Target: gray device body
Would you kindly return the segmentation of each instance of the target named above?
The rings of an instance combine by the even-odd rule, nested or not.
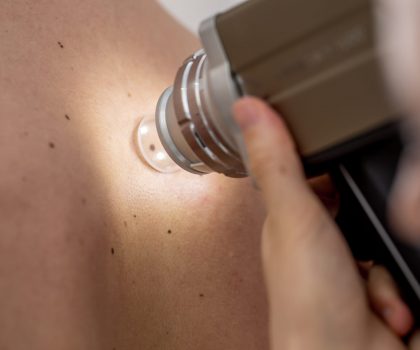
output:
[[[300,153],[305,163],[316,167],[354,150],[375,139],[372,135],[396,121],[398,114],[390,100],[384,83],[376,40],[374,8],[372,0],[319,0],[315,1],[295,0],[252,0],[210,19],[201,24],[200,35],[204,50],[193,55],[184,62],[177,75],[174,85],[163,94],[157,106],[156,118],[158,131],[165,148],[173,160],[186,170],[198,174],[216,172],[235,177],[246,176],[245,159],[241,137],[231,115],[232,104],[242,95],[251,95],[263,98],[279,112],[286,121],[296,141]]]

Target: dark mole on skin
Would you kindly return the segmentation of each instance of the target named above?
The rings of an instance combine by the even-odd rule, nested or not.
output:
[[[64,48],[64,46],[59,40],[57,43],[60,47],[60,48]]]
[[[137,218],[137,214],[136,216],[134,213],[133,218]]]
[[[113,256],[115,252],[114,248],[111,248],[111,253]]]
[[[66,114],[65,113],[65,118],[70,121],[70,116]]]
[[[154,144],[151,144],[149,147],[149,148],[152,152],[156,150],[154,149],[156,149]]]
[[[52,150],[53,149],[55,148],[55,144],[53,142],[49,142],[49,146]]]
[[[167,232],[168,234],[172,234],[172,230],[168,230]]]
[[[200,298],[204,297],[204,294],[200,293],[199,296]]]

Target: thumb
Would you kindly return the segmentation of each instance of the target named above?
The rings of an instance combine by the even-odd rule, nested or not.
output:
[[[262,100],[251,97],[247,97],[238,101],[233,107],[234,117],[242,132],[249,159],[249,169],[260,188],[265,202],[271,223],[275,226],[272,230],[275,241],[279,243],[284,240],[292,242],[297,238],[308,237],[314,238],[321,230],[337,233],[336,228],[325,209],[310,188],[303,173],[302,166],[296,148],[284,122],[279,115]],[[274,250],[278,244],[271,244]],[[285,247],[282,242],[278,248]],[[328,249],[328,244],[321,249]],[[283,232],[280,236],[275,232]]]
[[[294,143],[284,123],[275,111],[259,99],[247,97],[240,100],[233,107],[234,117],[242,132],[249,159],[249,169],[260,187],[268,212],[262,236],[262,258],[270,308],[270,316],[273,333],[271,342],[281,344],[284,334],[300,334],[303,329],[293,329],[297,325],[309,325],[309,329],[319,329],[320,314],[324,324],[320,329],[332,329],[332,334],[342,332],[342,323],[337,322],[337,310],[348,310],[349,305],[355,306],[352,310],[352,315],[365,315],[367,301],[350,253],[337,228],[325,209],[307,184]]]
[[[261,100],[253,97],[246,97],[236,102],[233,108],[234,117],[242,132],[249,157],[249,169],[262,191],[268,209],[280,210],[286,203],[290,209],[290,199],[312,196],[306,182],[299,157],[296,150],[295,145],[283,121],[274,110]]]

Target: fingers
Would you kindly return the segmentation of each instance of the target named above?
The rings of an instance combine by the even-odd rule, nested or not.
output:
[[[272,233],[277,242],[283,241],[294,242],[297,237],[304,238],[318,234],[328,232],[335,236],[339,236],[337,229],[327,212],[308,185],[302,169],[301,162],[292,139],[285,124],[279,115],[265,103],[261,100],[251,97],[247,97],[238,101],[234,106],[233,111],[235,119],[241,129],[244,139],[248,154],[250,170],[261,190],[268,210],[269,221],[271,229],[265,231]],[[329,247],[326,243],[321,249]]]
[[[247,97],[237,102],[233,109],[235,120],[241,129],[248,155],[250,171],[261,189],[268,212],[263,231],[261,243],[263,268],[270,311],[271,342],[280,348],[297,335],[304,339],[306,330],[312,335],[315,329],[328,330],[332,336],[319,340],[323,345],[349,329],[348,324],[363,324],[367,313],[366,295],[350,252],[334,222],[308,185],[302,170],[301,163],[293,141],[281,117],[260,99]],[[319,348],[336,348],[332,346],[319,346]],[[352,317],[342,316],[348,314],[349,310]],[[331,193],[326,187],[323,192]]]
[[[246,97],[237,102],[233,109],[235,119],[242,131],[248,154],[250,171],[261,189],[268,209],[277,212],[280,216],[284,212],[292,213],[291,207],[301,212],[300,205],[304,206],[314,201],[309,198],[314,197],[306,182],[302,169],[300,160],[296,151],[294,143],[284,123],[277,113],[262,101],[256,98]]]
[[[285,191],[292,193],[304,180],[303,174],[297,154],[292,140],[284,123],[272,109],[260,100],[251,97],[247,97],[242,99],[234,105],[234,112],[235,118],[242,131],[246,145],[250,162],[249,166],[253,176],[262,190],[267,201],[274,204],[280,202],[278,195],[286,195]]]
[[[379,266],[375,266],[370,270],[367,283],[367,288],[370,300],[373,308],[377,313],[397,335],[402,336],[406,335],[411,329],[413,325],[413,319],[410,311],[403,301],[402,301],[397,288],[392,278],[384,268]]]

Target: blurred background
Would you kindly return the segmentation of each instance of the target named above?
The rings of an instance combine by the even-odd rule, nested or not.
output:
[[[188,29],[196,34],[198,33],[198,28],[201,21],[218,12],[223,11],[238,4],[247,1],[245,0],[157,0],[167,11]]]

